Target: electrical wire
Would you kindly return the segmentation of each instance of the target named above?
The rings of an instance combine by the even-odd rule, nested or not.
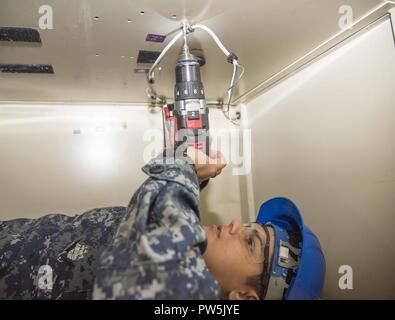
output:
[[[207,32],[212,38],[228,59],[231,54],[222,43],[217,36],[209,27],[202,25],[198,24],[190,26],[183,24],[182,28],[183,30],[178,32],[166,46],[154,63],[150,69],[147,76],[147,80],[149,85],[150,92],[147,92],[147,94],[150,98],[160,102],[160,103],[164,103],[163,98],[158,96],[152,85],[154,82],[154,71],[157,66],[163,57],[166,53],[182,35],[186,38],[187,31],[191,32],[197,29],[201,29]],[[228,89],[228,93],[227,110],[223,110],[224,116],[234,124],[239,125],[236,121],[230,117],[230,106],[234,88],[240,81],[244,74],[245,68],[238,63],[236,59],[233,59],[232,63],[233,67],[233,71],[230,86]],[[241,69],[240,73],[236,80],[235,80],[238,68]],[[185,44],[187,39],[184,39]]]
[[[148,73],[148,82],[150,83],[153,78],[153,72],[154,70],[161,60],[166,53],[174,44],[183,34],[183,31],[179,31],[166,46],[154,63],[151,67]]]
[[[228,90],[228,101],[227,105],[229,110],[229,107],[233,93],[234,84],[235,80],[235,78],[237,71],[237,65],[234,59],[233,62],[233,71],[230,86]]]
[[[228,98],[226,110],[223,109],[223,113],[227,119],[236,125],[240,124],[230,117],[230,106],[234,88],[241,79],[244,73],[245,69],[243,66],[239,65],[236,59],[233,59],[232,63],[233,67],[233,71],[230,86],[228,89]],[[190,26],[192,30],[197,29],[201,29],[206,31],[212,38],[228,59],[231,54],[222,43],[213,31],[209,27],[202,25],[197,24],[197,25]],[[241,72],[236,81],[235,80],[236,75],[237,71],[237,67],[241,69]]]
[[[233,93],[233,90],[235,86],[235,79],[237,71],[238,64],[236,60],[234,59],[232,65],[233,63],[233,71],[230,86],[228,90],[228,98],[226,112],[225,109],[222,110],[225,117],[235,125],[239,125],[239,123],[235,121],[237,119],[232,119],[230,116],[230,105]],[[238,81],[241,77],[239,75]]]
[[[231,54],[230,53],[225,47],[213,31],[208,27],[203,25],[198,24],[196,25],[191,26],[191,27],[192,30],[197,29],[202,29],[206,31],[213,39],[217,44],[220,49],[222,50],[226,57],[227,57]]]
[[[240,64],[236,61],[236,66],[241,69],[240,75],[239,75],[237,79],[234,83],[232,87],[228,88],[230,89],[234,87],[236,87],[236,86],[239,82],[243,76],[245,71],[245,68]]]
[[[147,75],[147,80],[149,88],[148,87],[146,92],[149,98],[160,104],[164,104],[166,103],[166,99],[162,99],[164,98],[159,96],[158,95],[153,87],[154,79],[154,71],[157,66],[160,62],[163,57],[166,53],[183,34],[183,31],[179,31],[166,46],[154,63],[151,67]]]

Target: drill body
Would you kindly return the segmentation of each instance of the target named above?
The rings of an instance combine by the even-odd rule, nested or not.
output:
[[[178,147],[185,143],[209,155],[210,140],[209,135],[209,121],[208,116],[209,110],[206,104],[203,84],[200,75],[200,66],[198,58],[189,53],[188,47],[184,45],[184,49],[179,58],[176,65],[176,82],[174,90],[174,105],[167,104],[164,108],[164,113],[166,129],[165,141],[166,145],[175,148],[176,152]]]
[[[176,133],[175,137],[176,147],[186,141],[188,145],[200,150],[208,155],[209,153],[209,130],[208,109],[206,105],[203,83],[201,82],[200,73],[200,65],[197,58],[187,52],[183,52],[176,65],[176,82],[174,92],[175,103],[174,104],[175,127]]]

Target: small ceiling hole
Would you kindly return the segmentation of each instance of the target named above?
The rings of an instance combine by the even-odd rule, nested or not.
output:
[[[99,53],[96,53],[95,56],[98,57],[99,55]]]
[[[172,19],[176,19],[177,17],[176,13],[175,15],[174,13],[171,17]]]
[[[139,13],[140,15],[144,15],[145,13],[142,9]]]
[[[94,19],[96,21],[100,20],[100,17],[99,16],[95,16]]]
[[[132,19],[128,19],[127,22],[130,23],[134,21]]]

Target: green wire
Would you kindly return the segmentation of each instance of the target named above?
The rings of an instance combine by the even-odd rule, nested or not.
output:
[[[241,69],[241,72],[239,76],[231,87],[228,88],[228,90],[230,90],[236,86],[243,76],[245,71],[245,69],[242,65],[238,64],[235,66],[238,67]]]

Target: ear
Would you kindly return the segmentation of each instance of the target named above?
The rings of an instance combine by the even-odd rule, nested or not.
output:
[[[255,290],[249,289],[245,290],[233,290],[228,293],[228,300],[259,300],[259,297]]]

